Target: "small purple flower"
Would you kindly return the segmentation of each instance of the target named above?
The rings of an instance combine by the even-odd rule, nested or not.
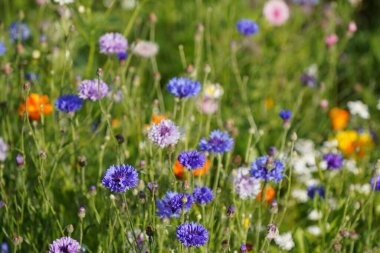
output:
[[[210,202],[214,199],[214,195],[211,189],[205,186],[203,187],[196,187],[194,190],[193,195],[195,199],[196,202],[200,204],[206,204]]]
[[[186,223],[179,226],[178,227],[176,232],[177,238],[185,247],[199,247],[204,245],[208,242],[209,236],[207,229],[205,229],[201,224],[190,222],[192,223]]]
[[[113,54],[124,53],[126,52],[128,48],[128,44],[127,40],[122,34],[118,33],[107,33],[100,37],[99,42],[100,49],[100,53],[105,54]]]
[[[292,116],[292,112],[288,110],[281,110],[279,114],[279,115],[285,123],[286,122],[290,120]]]
[[[105,173],[103,177],[102,182],[103,186],[104,186],[114,192],[125,192],[129,189],[137,186],[138,182],[138,174],[135,169],[131,166],[127,164],[124,164],[120,165],[112,165]]]
[[[206,158],[204,154],[195,150],[190,151],[182,152],[181,152],[178,157],[178,160],[180,164],[189,170],[194,170],[203,167],[206,161]]]
[[[7,243],[3,242],[2,244],[1,242],[1,249],[0,253],[9,253],[9,248]]]
[[[24,165],[24,156],[21,154],[17,154],[16,159],[16,163],[18,167],[19,165],[19,167]]]
[[[308,187],[307,192],[307,193],[310,199],[314,199],[315,195],[317,194],[320,196],[318,197],[324,198],[325,196],[325,191],[323,187],[324,186],[320,186],[315,185]]]
[[[235,213],[235,209],[234,205],[230,205],[228,209],[227,210],[227,215],[228,217],[232,217]]]
[[[303,74],[302,75],[300,79],[302,84],[306,86],[313,87],[315,87],[317,85],[317,81],[315,77],[312,75],[305,73]]]
[[[263,156],[258,158],[257,157],[256,161],[252,162],[250,172],[252,177],[266,181],[273,181],[277,183],[284,177],[283,170],[284,172],[284,167],[281,161],[273,158],[274,157],[268,156]]]
[[[4,207],[5,205],[6,207],[6,203],[4,201],[0,200],[0,208]]]
[[[108,85],[102,81],[98,82],[100,81],[96,80],[83,80],[79,86],[78,88],[79,96],[79,97],[83,99],[95,101],[101,99],[106,96],[109,90]]]
[[[176,218],[180,217],[182,210],[187,211],[189,210],[194,203],[194,199],[192,195],[185,193],[184,194],[175,192],[167,192],[165,196],[162,200],[156,200],[156,206],[158,210],[157,210],[156,214],[161,218]]]
[[[4,44],[4,42],[3,44],[0,40],[0,56],[3,56],[6,52],[6,48]]]
[[[117,57],[119,61],[122,61],[127,59],[128,55],[126,52],[120,52],[122,53],[117,53]]]
[[[247,253],[247,248],[245,244],[243,243],[240,248],[240,249],[239,253]]]
[[[38,75],[37,73],[33,73],[27,72],[29,73],[25,73],[25,77],[26,81],[37,81],[38,79]]]
[[[343,163],[343,157],[341,155],[337,154],[330,153],[325,155],[324,156],[323,158],[326,163],[327,163],[327,167],[329,170],[333,170],[340,169],[342,167]]]
[[[240,33],[243,35],[248,36],[256,34],[259,30],[259,27],[256,22],[253,21],[248,19],[242,19],[237,22],[236,27],[239,33]]]
[[[234,139],[232,137],[231,138],[227,132],[223,132],[219,130],[214,130],[210,133],[209,140],[207,140],[204,138],[202,138],[199,144],[199,147],[201,151],[208,152],[221,153],[230,151],[232,148],[234,143]]]
[[[80,249],[80,244],[75,240],[69,237],[63,237],[53,241],[50,245],[49,253],[78,253]]]
[[[19,22],[14,22],[10,24],[9,30],[11,41],[12,42],[19,40],[21,41],[25,41],[30,38],[31,33],[29,28],[25,23]]]
[[[192,97],[198,95],[201,90],[201,86],[200,82],[191,80],[192,79],[186,78],[181,77],[179,78],[172,78],[169,82],[167,86],[167,90],[172,94],[177,97],[181,98],[188,97]]]
[[[163,148],[168,146],[177,144],[178,141],[180,137],[180,133],[178,127],[170,120],[163,120],[158,124],[154,124],[150,129],[148,135],[150,140],[154,143],[158,145]]]
[[[81,108],[83,104],[83,100],[77,95],[71,94],[69,94],[65,95],[59,96],[55,103],[55,106],[59,111],[64,112],[73,112],[78,110],[81,109]]]
[[[374,189],[376,191],[380,191],[380,175],[378,175],[374,177],[373,176],[370,182],[372,187],[372,189]]]

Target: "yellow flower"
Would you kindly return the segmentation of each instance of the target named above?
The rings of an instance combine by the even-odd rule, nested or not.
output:
[[[244,220],[244,228],[247,229],[249,228],[250,222],[250,220],[247,216]]]

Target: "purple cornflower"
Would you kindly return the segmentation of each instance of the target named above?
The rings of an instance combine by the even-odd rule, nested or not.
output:
[[[207,229],[205,229],[201,224],[190,222],[192,223],[185,223],[177,227],[176,235],[178,240],[186,247],[199,247],[204,245],[208,242],[209,236]]]
[[[128,55],[126,52],[119,52],[121,53],[117,53],[117,57],[119,61],[122,61],[127,59]]]
[[[373,176],[370,182],[372,187],[372,189],[374,189],[376,191],[380,191],[380,175],[378,175],[374,177]]]
[[[0,253],[9,253],[9,248],[7,243],[3,242],[2,244],[1,242],[1,249]]]
[[[235,213],[235,209],[234,205],[230,205],[228,209],[227,208],[227,213],[226,213],[228,217],[232,217]]]
[[[38,75],[37,73],[33,73],[27,72],[29,73],[25,73],[25,79],[28,81],[37,81],[38,79]]]
[[[196,202],[200,204],[206,204],[210,202],[214,199],[214,195],[211,189],[205,186],[203,187],[196,187],[194,190],[193,195],[195,199]]]
[[[180,137],[180,133],[178,127],[170,120],[163,120],[158,124],[153,124],[149,130],[148,136],[151,141],[156,144],[163,148],[177,143]]]
[[[95,101],[101,99],[106,96],[109,90],[108,85],[102,81],[99,82],[99,81],[95,79],[93,80],[83,80],[79,86],[78,88],[79,96],[79,97],[83,99]]]
[[[172,78],[169,82],[167,86],[167,90],[172,94],[177,97],[181,98],[188,97],[192,97],[198,95],[201,90],[201,86],[200,82],[196,81],[194,81],[188,78],[181,77],[179,78]]]
[[[201,151],[205,151],[209,152],[220,153],[227,152],[231,150],[234,143],[234,139],[232,137],[231,138],[227,132],[223,132],[219,130],[214,130],[210,133],[209,140],[207,140],[204,138],[202,138],[199,144],[199,147]]]
[[[343,157],[341,155],[337,154],[330,153],[325,155],[324,156],[323,158],[326,163],[327,163],[327,167],[329,170],[333,170],[340,169],[342,167],[343,163]]]
[[[243,243],[240,248],[240,249],[239,253],[247,253],[247,248],[245,244]]]
[[[325,191],[323,187],[324,186],[320,186],[314,185],[313,186],[309,186],[307,190],[307,193],[310,199],[314,199],[315,195],[317,194],[320,196],[318,197],[324,198],[325,196]]]
[[[206,158],[204,154],[195,150],[190,151],[182,152],[181,152],[178,157],[178,160],[180,164],[189,170],[194,170],[203,167],[206,161]]]
[[[21,154],[17,154],[16,158],[16,162],[17,166],[23,166],[25,161],[24,160],[24,156]]]
[[[176,218],[180,217],[182,210],[187,211],[189,210],[194,203],[194,199],[192,195],[185,193],[184,194],[175,192],[167,192],[164,198],[160,200],[158,198],[156,201],[157,212],[155,213],[161,218]]]
[[[9,30],[11,41],[12,42],[19,40],[21,41],[25,41],[30,38],[31,33],[29,27],[24,23],[18,22],[14,22],[9,26]]]
[[[4,201],[0,200],[0,208],[4,207],[6,204]]]
[[[0,40],[0,56],[3,56],[6,52],[6,48],[4,44],[4,42],[3,44]]]
[[[78,253],[80,249],[80,244],[75,240],[69,237],[64,237],[57,239],[50,244],[50,246],[49,253]]]
[[[112,165],[105,173],[102,180],[102,184],[107,188],[114,192],[125,192],[126,190],[137,186],[138,182],[138,174],[135,169],[131,166],[127,164],[123,164],[121,165]]]
[[[100,37],[99,42],[100,49],[100,53],[105,54],[113,54],[124,53],[126,52],[128,48],[128,44],[127,40],[122,34],[118,33],[107,33]]]
[[[271,180],[277,183],[284,177],[283,170],[284,172],[284,167],[281,161],[273,158],[273,156],[263,156],[258,158],[253,163],[252,161],[250,173],[252,177],[266,181],[271,181]]]
[[[279,114],[279,115],[285,123],[286,122],[290,120],[292,116],[292,112],[288,110],[281,110]]]
[[[248,19],[242,19],[237,22],[236,27],[239,33],[244,34],[242,35],[248,36],[256,34],[259,30],[259,28],[256,22],[253,21]]]
[[[69,94],[65,95],[59,96],[55,103],[55,106],[59,111],[64,112],[73,112],[78,110],[81,109],[81,108],[83,104],[83,100],[77,95],[71,94]]]
[[[317,81],[315,77],[314,76],[307,73],[303,73],[305,74],[302,74],[300,79],[302,84],[306,86],[313,87],[315,87],[317,85]]]

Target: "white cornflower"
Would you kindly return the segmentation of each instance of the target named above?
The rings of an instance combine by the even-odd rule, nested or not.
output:
[[[293,240],[292,236],[290,232],[288,232],[281,235],[279,235],[274,239],[276,244],[283,250],[289,251],[290,250],[295,246],[295,244]]]
[[[360,117],[364,119],[369,119],[370,117],[370,115],[368,109],[368,105],[365,104],[361,101],[351,101],[347,103],[348,108],[350,112],[350,114],[354,115],[358,115]]]
[[[312,226],[307,227],[307,229],[306,229],[309,233],[313,235],[318,236],[321,234],[321,230],[319,226],[314,225]]]
[[[308,216],[308,219],[313,220],[318,220],[322,218],[322,212],[314,209],[314,210],[311,211]]]
[[[306,190],[298,189],[294,189],[292,192],[292,197],[298,201],[299,202],[304,203],[308,201],[308,195]]]
[[[133,49],[133,53],[141,57],[146,58],[150,58],[154,56],[158,53],[159,47],[156,43],[148,41],[141,40],[137,42]]]
[[[250,176],[250,170],[247,168],[241,168],[237,170],[237,174],[234,178],[234,191],[238,194],[241,199],[255,199],[259,193],[261,189],[261,185],[260,180],[258,180]]]

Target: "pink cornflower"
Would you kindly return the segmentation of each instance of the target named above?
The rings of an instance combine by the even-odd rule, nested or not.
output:
[[[268,22],[272,24],[272,25],[279,26],[283,24],[288,20],[289,16],[290,13],[289,8],[285,2],[281,0],[269,0],[265,5],[263,11],[264,15]]]

